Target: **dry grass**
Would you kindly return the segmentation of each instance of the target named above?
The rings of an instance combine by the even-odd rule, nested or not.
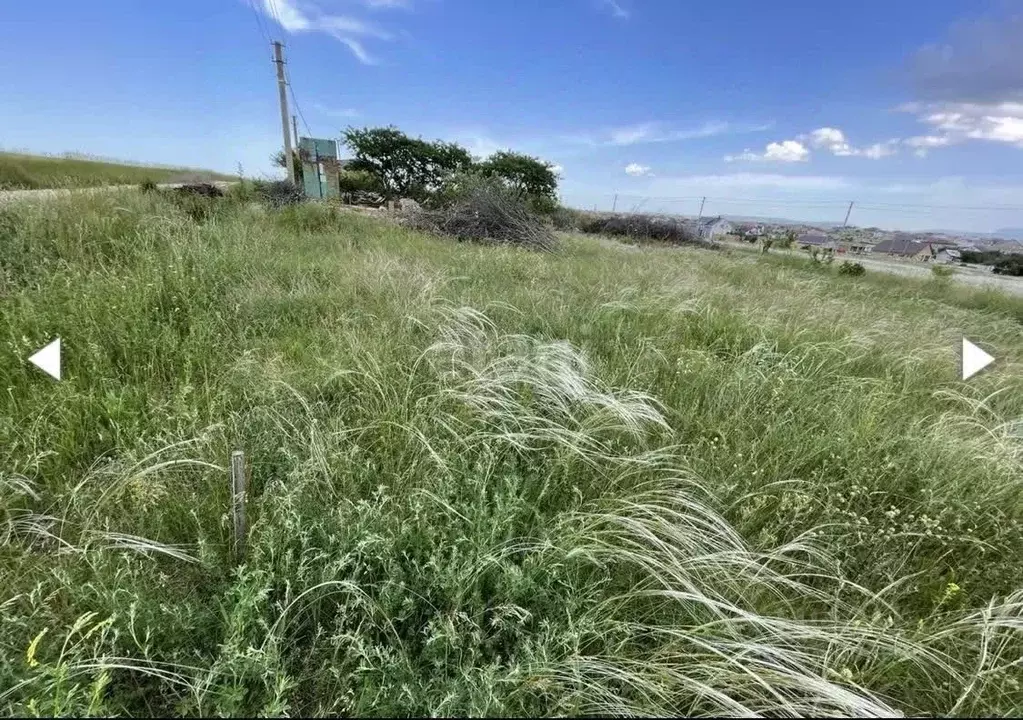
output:
[[[449,242],[318,205],[271,211],[225,199],[197,219],[163,196],[76,197],[0,210],[5,312],[0,318],[0,387],[8,388],[0,421],[0,708],[17,715],[695,715],[778,716],[1011,715],[1023,706],[1018,674],[1023,647],[1023,521],[1019,488],[1022,344],[1014,301],[951,293],[930,284],[841,277],[826,269],[691,249],[623,252],[571,236],[557,255]],[[244,566],[233,568],[225,463],[233,447],[244,447],[251,467],[250,551]],[[955,348],[966,328],[991,344],[999,364],[967,384],[958,381]],[[23,357],[58,333],[66,346],[65,380],[55,384],[24,364]]]

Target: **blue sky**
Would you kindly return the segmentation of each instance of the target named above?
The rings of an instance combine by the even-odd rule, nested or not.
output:
[[[347,125],[396,125],[414,135],[460,141],[480,156],[504,147],[539,155],[561,166],[563,199],[576,206],[620,207],[695,213],[706,195],[705,214],[754,214],[841,221],[849,201],[855,201],[852,223],[912,229],[953,228],[982,231],[1023,226],[1023,3],[1018,0],[861,0],[855,2],[720,0],[704,4],[679,0],[177,0],[173,2],[51,0],[45,3],[15,2],[5,7],[5,72],[0,73],[0,146],[50,152],[78,151],[136,160],[204,166],[256,175],[274,173],[267,158],[282,145],[274,70],[264,32],[285,42],[294,93],[312,134],[331,138]]]

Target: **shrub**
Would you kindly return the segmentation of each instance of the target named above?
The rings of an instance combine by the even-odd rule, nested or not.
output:
[[[626,215],[619,214],[594,217],[583,222],[580,228],[583,233],[599,234],[660,242],[671,244],[706,244],[697,237],[695,232],[680,219],[660,216],[632,214]]]
[[[147,194],[156,192],[158,189],[157,184],[151,179],[147,178],[142,181],[139,186],[141,192]]]
[[[863,265],[857,262],[843,261],[838,269],[838,275],[859,276],[865,275],[866,271]]]
[[[300,203],[304,201],[304,194],[299,187],[286,180],[278,181],[256,181],[253,187],[258,198],[272,208],[279,208]]]
[[[1005,256],[1000,251],[992,250],[963,250],[961,253],[961,260],[967,264],[986,264],[991,265],[996,263]]]
[[[244,203],[256,200],[257,196],[253,183],[243,179],[229,187],[226,193],[227,198],[236,202]]]
[[[1011,276],[1023,276],[1023,255],[1010,254],[1004,256],[994,264],[993,271],[995,274]]]
[[[361,170],[341,170],[339,174],[339,190],[343,201],[347,203],[356,204],[356,200],[363,200],[368,196],[381,197],[382,203],[382,185],[376,176],[369,172]]]
[[[209,220],[214,214],[221,198],[224,196],[224,192],[216,186],[208,183],[183,184],[170,191],[169,196],[177,207],[178,207],[192,220],[200,223]]]
[[[208,183],[193,183],[189,184],[183,184],[173,190],[178,196],[190,196],[212,198],[219,198],[224,196],[224,192],[218,186]]]
[[[953,276],[955,273],[954,269],[950,267],[942,265],[933,265],[931,268],[932,275],[938,278],[947,278]]]
[[[454,237],[463,240],[491,244],[505,244],[552,252],[557,247],[557,241],[551,231],[535,214],[525,202],[517,198],[505,188],[483,181],[459,189],[457,197],[443,207],[423,210],[405,215],[404,222],[411,227]]]
[[[550,219],[554,228],[561,231],[579,231],[585,219],[585,214],[580,211],[565,207],[559,205],[550,215]]]
[[[817,265],[829,265],[834,262],[835,257],[833,249],[829,248],[821,248],[814,246],[810,246],[806,248],[812,264]]]

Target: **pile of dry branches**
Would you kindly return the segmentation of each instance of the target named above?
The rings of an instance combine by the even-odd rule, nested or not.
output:
[[[481,185],[470,190],[450,205],[441,209],[415,211],[404,216],[405,224],[418,229],[454,237],[460,240],[487,244],[510,245],[550,252],[556,250],[558,241],[549,228],[521,201],[497,188]]]

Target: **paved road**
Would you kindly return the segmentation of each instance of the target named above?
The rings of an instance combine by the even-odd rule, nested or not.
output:
[[[91,193],[130,189],[138,189],[138,185],[128,185],[103,186],[92,188],[15,190],[0,191],[0,205],[11,202],[20,201],[44,200],[59,196],[74,193]],[[216,181],[209,183],[224,189],[234,184],[233,181]],[[175,188],[189,183],[164,183],[157,186],[161,188]]]
[[[1010,294],[1023,296],[1023,277],[1011,277],[995,275],[989,269],[965,265],[953,265],[955,273],[951,279],[961,284],[990,289],[996,289]],[[888,273],[894,275],[926,279],[934,276],[931,271],[932,263],[922,263],[918,262],[876,258],[860,255],[838,255],[835,262],[840,262],[844,259],[859,263],[869,270]],[[741,243],[726,242],[721,243],[731,248],[752,252],[760,252],[758,247]],[[805,251],[795,250],[784,250],[775,248],[770,250],[770,254],[786,254],[797,257],[807,258]]]

